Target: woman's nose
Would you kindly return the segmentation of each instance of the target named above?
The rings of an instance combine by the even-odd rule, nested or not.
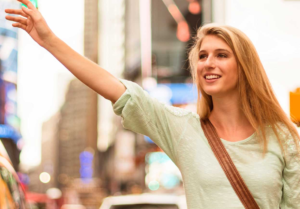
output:
[[[213,56],[208,56],[205,62],[205,67],[208,68],[215,68],[215,61]]]

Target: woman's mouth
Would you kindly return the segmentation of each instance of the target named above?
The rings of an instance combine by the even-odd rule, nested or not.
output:
[[[207,75],[206,74],[205,79],[209,80],[213,79],[217,79],[221,77],[222,76],[216,75]]]
[[[209,75],[205,75],[204,77],[207,82],[213,82],[219,79],[220,78],[222,77],[220,75],[216,75],[210,74]]]

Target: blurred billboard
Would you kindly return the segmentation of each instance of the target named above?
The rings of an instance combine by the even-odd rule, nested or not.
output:
[[[300,92],[300,88],[297,88],[296,91],[292,92],[290,92],[290,116],[293,122],[297,123],[299,127],[300,123]]]
[[[21,135],[19,133],[20,124],[19,119],[17,115],[17,80],[18,58],[18,29],[11,26],[12,23],[6,20],[5,17],[7,15],[3,9],[1,9],[0,12],[0,138],[6,150],[15,169],[18,170],[19,158],[20,151],[21,147],[21,143],[17,143],[21,140]],[[20,3],[14,0],[0,0],[0,8],[12,8],[16,9],[20,7]]]
[[[6,13],[2,9],[0,12],[0,82],[1,100],[0,109],[1,107],[0,118],[0,123],[9,125],[19,130],[19,120],[17,114],[17,80],[18,58],[18,33],[17,28],[13,28],[10,22],[5,20]],[[0,8],[19,8],[20,4],[16,1],[12,0],[1,0],[0,4]]]
[[[145,182],[149,189],[153,191],[161,189],[173,189],[180,186],[182,181],[181,173],[177,167],[165,153],[161,152],[151,152],[146,155],[146,173]]]

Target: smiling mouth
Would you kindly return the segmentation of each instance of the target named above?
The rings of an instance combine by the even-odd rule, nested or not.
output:
[[[203,77],[207,80],[212,80],[221,78],[221,76],[217,75],[207,75]]]

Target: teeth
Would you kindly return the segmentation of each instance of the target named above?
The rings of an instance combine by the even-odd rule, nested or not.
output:
[[[209,79],[217,79],[221,77],[217,75],[216,75],[209,75],[204,78]]]

